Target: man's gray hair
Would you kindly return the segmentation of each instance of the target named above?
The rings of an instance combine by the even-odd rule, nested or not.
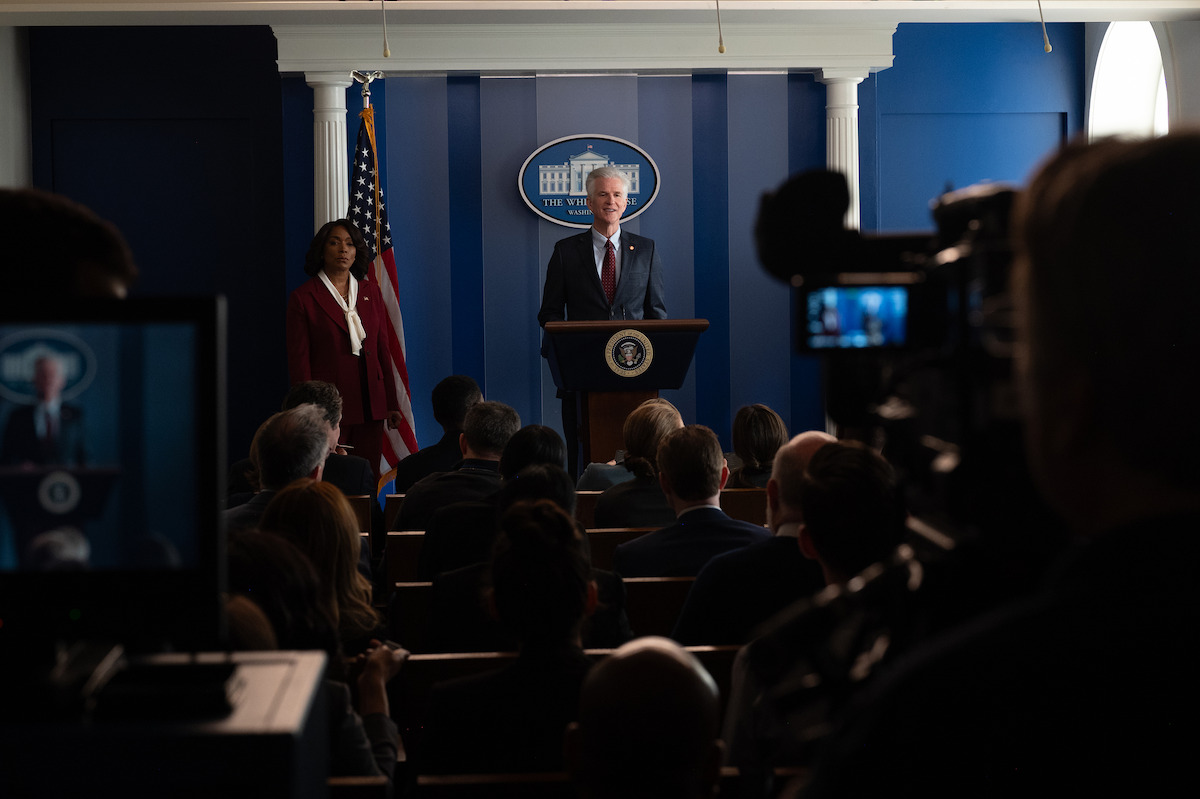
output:
[[[297,479],[309,476],[327,457],[329,446],[329,426],[320,407],[310,402],[271,416],[257,431],[252,449],[256,455],[261,486],[265,489],[278,490]]]
[[[585,187],[587,195],[591,197],[594,181],[606,178],[614,178],[620,180],[623,186],[625,194],[627,197],[632,187],[631,179],[624,172],[614,167],[607,166],[594,169],[586,176]]]

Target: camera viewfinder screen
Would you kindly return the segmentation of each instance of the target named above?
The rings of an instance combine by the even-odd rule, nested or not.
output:
[[[806,323],[803,344],[810,349],[854,349],[903,347],[907,342],[908,288],[901,286],[866,286],[844,287],[815,288],[806,295]]]

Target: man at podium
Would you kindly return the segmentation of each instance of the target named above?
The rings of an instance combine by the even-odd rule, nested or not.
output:
[[[606,166],[595,169],[586,178],[586,205],[593,215],[593,226],[586,231],[557,241],[548,266],[538,321],[543,328],[548,321],[566,321],[663,319],[667,316],[663,294],[663,268],[653,240],[620,229],[620,221],[628,205],[629,178],[616,168]],[[574,391],[559,391],[563,404],[563,430],[568,452],[568,467],[573,478],[578,478],[578,398]],[[543,340],[542,355],[547,356],[546,344]]]

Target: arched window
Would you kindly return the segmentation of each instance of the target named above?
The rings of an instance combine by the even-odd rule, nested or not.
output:
[[[1145,137],[1163,135],[1168,131],[1167,93],[1163,66],[1157,38],[1150,22],[1114,22],[1109,25],[1099,51],[1092,85],[1088,132],[1089,140],[1114,135]]]

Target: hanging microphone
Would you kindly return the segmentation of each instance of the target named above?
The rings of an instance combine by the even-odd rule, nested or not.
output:
[[[719,0],[716,0],[716,5],[718,28],[718,34],[719,44],[718,51],[720,54],[724,54],[726,50],[723,41],[723,36],[721,22]]]
[[[1052,47],[1049,40],[1044,19],[1044,15],[1041,4],[1041,0],[1037,0],[1044,42],[1044,51],[1048,53],[1052,52]]]
[[[386,22],[386,13],[385,0],[381,0],[381,10],[384,46],[383,51],[383,56],[386,58],[390,58],[390,49],[388,45]]]

